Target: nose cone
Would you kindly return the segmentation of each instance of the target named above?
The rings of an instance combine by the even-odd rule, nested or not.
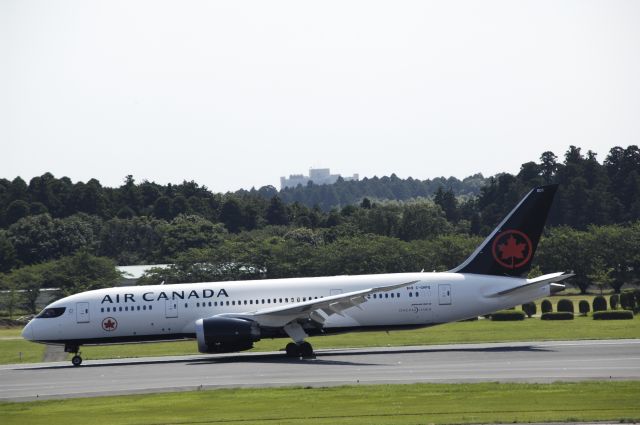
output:
[[[30,341],[34,340],[33,323],[33,321],[30,321],[24,328],[22,332],[22,337],[27,340],[31,340]]]

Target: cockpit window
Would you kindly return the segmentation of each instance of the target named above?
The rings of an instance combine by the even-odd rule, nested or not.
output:
[[[67,307],[60,307],[56,308],[47,308],[42,311],[36,318],[53,318],[61,316],[65,311]]]

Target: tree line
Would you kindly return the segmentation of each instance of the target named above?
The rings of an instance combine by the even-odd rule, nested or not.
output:
[[[169,269],[148,275],[147,282],[180,282],[206,280],[330,275],[449,269],[462,261],[532,186],[555,182],[561,185],[550,213],[548,230],[541,243],[537,261],[539,272],[574,270],[576,285],[583,289],[594,284],[618,289],[624,283],[638,283],[640,244],[638,221],[640,214],[640,151],[637,146],[613,147],[601,164],[593,153],[571,146],[560,163],[552,152],[544,152],[538,162],[524,163],[516,175],[505,173],[484,180],[477,176],[460,181],[463,186],[439,186],[430,193],[398,189],[421,186],[417,180],[389,177],[352,182],[340,181],[333,185],[299,187],[278,192],[269,187],[219,195],[193,182],[164,186],[145,181],[137,185],[130,175],[119,188],[104,188],[97,180],[73,183],[67,178],[56,178],[48,173],[30,180],[28,186],[22,179],[0,180],[0,285],[19,288],[25,286],[27,272],[44,287],[53,284],[52,276],[69,266],[71,259],[82,259],[85,270],[103,270],[105,264],[175,264]],[[327,190],[354,194],[354,201],[327,210],[302,197],[291,202],[287,194],[308,193],[309,199]],[[118,276],[109,274],[111,280],[100,280],[97,273],[83,280],[105,286]],[[476,197],[472,188],[481,181]],[[69,286],[70,293],[81,287]],[[405,194],[399,195],[390,186]]]

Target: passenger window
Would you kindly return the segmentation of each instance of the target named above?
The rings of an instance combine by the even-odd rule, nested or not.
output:
[[[143,310],[146,310],[146,305],[144,305],[143,308]]]
[[[123,310],[122,306],[120,306],[119,309],[120,312],[124,311]]]
[[[138,304],[137,309],[137,311],[140,311],[141,308]]]
[[[392,293],[390,294],[391,298],[394,298],[394,293]]]
[[[418,297],[419,295],[418,291],[417,293],[416,291],[415,296]]]
[[[150,304],[149,306],[149,310],[152,310],[152,306]]]

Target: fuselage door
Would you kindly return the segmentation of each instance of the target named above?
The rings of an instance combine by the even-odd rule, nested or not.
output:
[[[178,316],[178,301],[176,300],[166,300],[165,308],[166,318],[177,318]]]
[[[83,302],[78,302],[80,303],[76,303],[76,313],[77,323],[87,323],[90,321],[89,308],[89,303]]]
[[[451,305],[452,302],[451,297],[451,285],[449,284],[440,284],[438,285],[439,293],[439,305]]]

